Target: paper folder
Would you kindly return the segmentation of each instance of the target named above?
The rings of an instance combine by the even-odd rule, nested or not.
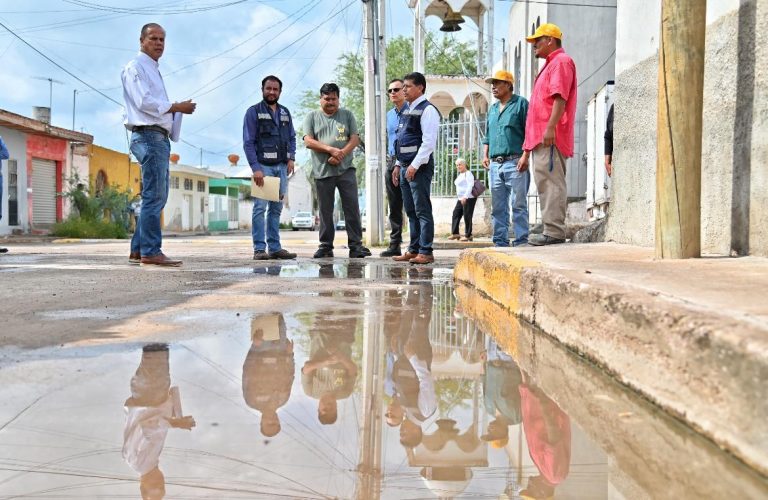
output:
[[[264,178],[264,183],[263,187],[259,187],[252,180],[251,187],[251,196],[269,201],[280,201],[280,178],[276,177],[266,176]]]

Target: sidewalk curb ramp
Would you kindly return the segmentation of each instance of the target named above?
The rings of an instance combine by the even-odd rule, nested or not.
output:
[[[453,279],[476,290],[508,312],[532,324],[565,346],[590,360],[614,377],[764,475],[768,477],[768,327],[724,315],[689,302],[630,283],[613,281],[580,271],[557,267],[496,249],[480,249],[463,251],[455,268]],[[499,331],[500,345],[506,345],[505,336],[514,335],[512,328],[504,329],[511,321],[503,316],[485,319]]]

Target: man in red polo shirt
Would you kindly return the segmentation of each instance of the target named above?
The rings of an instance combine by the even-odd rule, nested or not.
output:
[[[536,246],[563,243],[566,237],[565,219],[567,202],[566,171],[566,158],[573,157],[575,115],[577,103],[577,92],[576,69],[572,58],[565,53],[561,46],[562,32],[556,25],[547,23],[538,27],[533,35],[527,38],[528,43],[532,43],[536,57],[545,59],[546,63],[536,78],[530,100],[523,147],[525,153],[519,163],[526,165],[530,159],[541,206],[544,230],[542,235],[535,235],[529,238],[529,244]]]

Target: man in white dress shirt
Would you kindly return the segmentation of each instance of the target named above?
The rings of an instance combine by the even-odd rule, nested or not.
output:
[[[129,262],[142,265],[179,266],[181,261],[167,258],[161,251],[162,239],[160,216],[168,198],[170,145],[169,140],[174,113],[193,114],[197,105],[190,100],[170,103],[157,62],[164,52],[165,31],[159,24],[149,23],[142,27],[140,39],[140,53],[126,65],[122,72],[123,93],[126,106],[125,127],[132,132],[130,150],[140,164],[142,172],[142,210],[131,244]]]
[[[439,110],[424,97],[426,89],[426,80],[423,74],[416,72],[405,75],[403,88],[409,108],[401,113],[395,146],[396,165],[393,171],[393,182],[398,179],[403,197],[403,205],[409,220],[410,242],[407,250],[403,255],[392,258],[396,261],[417,264],[428,264],[434,261],[433,253],[434,223],[430,193],[431,184],[434,173],[434,162],[433,153],[436,146],[440,117]]]

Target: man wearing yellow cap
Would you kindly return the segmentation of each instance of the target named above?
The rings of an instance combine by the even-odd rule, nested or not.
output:
[[[506,71],[500,70],[485,81],[491,84],[493,96],[499,100],[490,107],[487,118],[487,133],[483,140],[483,167],[490,170],[490,183],[492,198],[492,214],[493,242],[496,247],[509,247],[509,217],[510,195],[512,200],[514,232],[513,246],[524,245],[528,243],[529,230],[527,196],[530,180],[527,157],[528,153],[523,151],[523,143],[529,102],[525,98],[513,94],[514,76]],[[525,162],[520,161],[522,156],[526,157]]]
[[[556,25],[547,23],[538,27],[532,36],[526,38],[528,42],[532,43],[536,57],[545,59],[546,63],[536,78],[530,100],[530,111],[527,116],[523,149],[530,154],[530,160],[540,200],[544,233],[530,237],[529,243],[536,246],[561,243],[565,241],[565,218],[567,202],[566,169],[566,158],[573,157],[575,115],[577,103],[577,85],[575,64],[562,48],[562,32]],[[527,166],[528,158],[521,158],[519,163]]]

